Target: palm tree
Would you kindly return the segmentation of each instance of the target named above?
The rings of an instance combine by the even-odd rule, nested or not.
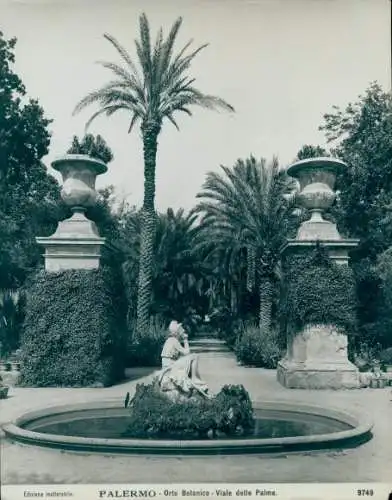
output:
[[[269,166],[264,159],[258,161],[252,156],[244,161],[239,159],[233,168],[221,167],[224,175],[217,173],[209,173],[199,196],[202,200],[195,210],[202,215],[199,243],[195,246],[197,251],[203,251],[207,257],[219,255],[221,260],[226,259],[228,263],[247,258],[247,289],[252,288],[257,277],[260,303],[259,312],[259,325],[262,332],[269,333],[272,325],[272,310],[275,281],[279,267],[280,249],[286,238],[292,203],[288,193],[288,179],[284,172],[280,169],[276,157]]]
[[[186,310],[200,304],[201,292],[203,284],[203,269],[191,251],[193,235],[196,229],[195,225],[196,215],[192,214],[185,214],[183,208],[175,212],[169,208],[166,213],[160,215],[156,235],[155,246],[155,253],[157,257],[154,268],[153,283],[154,296],[156,304],[165,306],[168,314],[173,315],[182,320],[186,314]]]
[[[143,143],[144,159],[144,195],[142,215],[141,257],[138,284],[138,298],[136,335],[143,335],[148,329],[152,285],[153,251],[154,234],[156,221],[155,206],[155,176],[158,139],[164,120],[168,120],[178,129],[174,114],[181,112],[191,115],[190,106],[199,106],[209,109],[222,109],[234,112],[234,107],[218,97],[203,93],[193,86],[194,80],[188,74],[188,70],[195,56],[208,45],[203,45],[188,53],[192,41],[188,42],[177,54],[173,54],[174,46],[183,18],[178,18],[174,23],[166,39],[164,39],[162,27],[158,32],[155,44],[152,44],[148,19],[144,13],[139,17],[140,39],[135,41],[139,69],[128,53],[112,35],[104,34],[105,38],[111,43],[121,56],[123,64],[108,62],[100,63],[114,74],[115,79],[99,89],[90,93],[80,101],[75,110],[76,113],[93,103],[99,103],[99,109],[91,117],[86,126],[103,113],[109,116],[123,109],[130,115],[129,133],[139,121]]]
[[[154,250],[155,260],[152,273],[152,304],[155,312],[172,317],[183,318],[186,313],[186,309],[190,308],[195,302],[199,305],[203,295],[202,291],[205,284],[204,268],[197,260],[191,250],[194,233],[197,228],[195,224],[196,216],[191,214],[185,214],[183,208],[175,212],[169,208],[166,212],[158,215],[154,241]],[[139,212],[130,212],[123,229],[123,242],[122,247],[125,254],[124,270],[127,277],[129,296],[130,300],[135,293],[133,286],[135,282],[140,259],[141,221]]]

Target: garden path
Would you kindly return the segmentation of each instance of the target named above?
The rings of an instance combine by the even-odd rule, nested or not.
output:
[[[276,371],[257,368],[246,368],[238,365],[234,356],[223,343],[215,339],[197,339],[191,347],[200,354],[200,373],[214,391],[218,391],[221,386],[228,383],[245,385],[254,400],[279,399],[365,412],[371,415],[375,423],[373,439],[356,449],[273,455],[251,456],[170,457],[107,455],[63,452],[13,443],[1,437],[1,477],[3,484],[110,483],[144,484],[149,483],[247,482],[253,483],[280,482],[374,482],[390,481],[392,466],[392,406],[390,389],[368,389],[337,391],[292,390],[281,387],[276,380]],[[113,387],[100,389],[34,388],[11,388],[9,399],[0,401],[0,425],[13,420],[22,413],[43,407],[104,399],[123,397],[127,391],[133,392],[137,382],[150,380],[153,374],[149,369],[132,369],[127,372],[129,380]]]

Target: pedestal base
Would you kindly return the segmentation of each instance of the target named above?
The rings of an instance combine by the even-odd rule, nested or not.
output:
[[[317,244],[326,249],[327,252],[332,261],[338,264],[348,265],[349,259],[349,251],[355,249],[359,240],[350,239],[330,240],[300,240],[292,239],[288,241],[282,249],[282,254],[285,259],[292,255],[302,255],[315,249]]]
[[[56,272],[73,269],[82,269],[91,270],[98,269],[100,264],[101,249],[104,239],[88,240],[78,240],[80,241],[60,239],[48,238],[43,242],[41,237],[39,243],[44,244],[46,248],[44,256],[45,260],[45,270],[49,272]]]
[[[281,385],[287,388],[298,389],[351,389],[360,387],[359,373],[357,368],[349,362],[345,365],[314,366],[309,367],[303,364],[292,362],[288,360],[283,360],[278,363],[277,374],[277,379]]]
[[[91,270],[98,269],[100,264],[101,248],[105,243],[105,238],[100,238],[98,231],[94,222],[86,218],[83,213],[78,212],[73,214],[71,218],[59,223],[57,231],[51,237],[42,237],[36,238],[37,243],[45,247],[45,270],[49,272],[55,272],[73,269],[82,269]]]
[[[333,325],[308,325],[303,331],[291,336],[288,341],[288,348],[286,357],[279,362],[277,372],[277,379],[284,386],[288,388],[315,389],[331,389],[360,388],[359,370],[347,359],[347,337],[344,333],[338,332]]]

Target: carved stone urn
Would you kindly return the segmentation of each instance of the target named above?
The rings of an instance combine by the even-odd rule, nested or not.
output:
[[[62,197],[65,203],[74,211],[84,211],[88,208],[95,205],[96,201],[95,181],[97,176],[106,172],[107,168],[106,164],[99,160],[90,157],[86,155],[72,154],[68,154],[52,163],[52,167],[61,173],[63,180],[63,186],[61,192]]]
[[[335,224],[324,219],[322,214],[326,210],[331,207],[336,197],[334,190],[337,173],[347,167],[344,163],[339,160],[321,157],[299,161],[289,167],[287,170],[288,175],[298,180],[300,187],[300,191],[297,198],[302,207],[311,211],[311,219],[301,224],[297,234],[297,239],[302,240],[326,239],[330,240],[341,239]]]
[[[95,205],[97,194],[95,188],[96,177],[106,172],[108,168],[104,162],[86,155],[68,154],[52,163],[52,167],[61,173],[63,180],[61,195],[65,203],[73,212],[71,217],[59,223],[56,231],[51,237],[36,237],[37,242],[45,247],[45,270],[50,271],[57,271],[69,269],[95,269],[99,267],[100,249],[105,242],[105,238],[100,238],[98,230],[95,223],[87,218],[85,214],[87,209]]]
[[[310,211],[310,219],[303,222],[299,227],[296,238],[288,240],[283,250],[285,254],[304,250],[319,243],[326,248],[331,258],[338,264],[348,264],[348,251],[357,246],[358,240],[341,238],[335,223],[324,219],[323,213],[331,207],[336,198],[335,185],[337,174],[347,168],[346,164],[338,159],[327,157],[317,157],[299,161],[288,167],[287,173],[299,182],[299,192],[297,196],[298,205]]]

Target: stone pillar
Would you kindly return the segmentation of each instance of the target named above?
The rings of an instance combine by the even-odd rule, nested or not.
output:
[[[71,154],[57,160],[52,163],[53,168],[61,172],[63,179],[63,187],[61,193],[63,200],[71,209],[73,213],[71,217],[59,223],[56,231],[51,237],[36,237],[37,243],[45,247],[45,269],[50,272],[73,269],[86,269],[91,270],[99,268],[101,248],[105,243],[105,239],[100,237],[95,223],[85,216],[86,209],[95,205],[96,201],[95,181],[97,175],[107,172],[107,166],[101,161],[85,155]]]
[[[322,325],[306,325],[302,331],[298,332],[287,331],[287,354],[278,364],[277,379],[284,386],[290,388],[317,389],[359,388],[359,371],[347,358],[347,335],[338,331],[334,325],[320,324]],[[282,250],[282,259],[283,263],[291,256],[301,254],[315,248],[317,244],[325,248],[330,258],[338,264],[348,265],[349,257],[349,251],[357,246],[359,240],[343,239],[340,235],[335,224],[323,218],[322,212],[331,206],[335,198],[334,187],[337,172],[347,167],[344,163],[336,159],[320,157],[299,161],[289,167],[287,171],[289,175],[297,179],[300,185],[298,200],[301,205],[311,211],[310,219],[302,223],[295,239],[289,240]]]

